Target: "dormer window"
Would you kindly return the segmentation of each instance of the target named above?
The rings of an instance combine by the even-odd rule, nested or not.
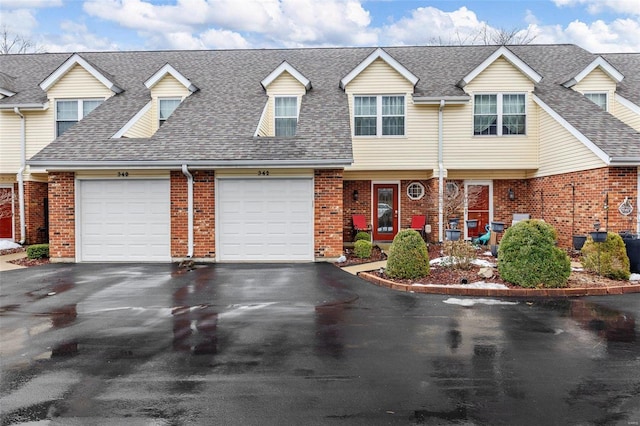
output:
[[[159,126],[162,126],[164,123],[175,110],[181,102],[181,98],[165,98],[163,99],[159,99]]]
[[[591,93],[585,93],[585,96],[594,103],[604,110],[607,111],[607,93],[605,92],[595,92]]]
[[[286,97],[275,97],[275,136],[295,136],[296,132],[298,111],[297,104],[297,97]]]
[[[61,135],[79,121],[100,105],[104,101],[101,99],[81,99],[79,100],[60,100],[56,101],[56,137]]]

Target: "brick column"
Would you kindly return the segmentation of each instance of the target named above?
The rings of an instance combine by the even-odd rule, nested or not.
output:
[[[343,251],[343,171],[340,169],[333,169],[325,170],[323,169],[314,171],[314,188],[315,210],[314,214],[315,234],[315,240],[314,251],[316,259],[330,259],[339,257]]]
[[[213,170],[193,171],[194,181],[194,208],[195,212],[194,219],[194,258],[215,260],[215,173]]]
[[[48,196],[49,202],[49,232],[50,258],[52,262],[74,262],[76,258],[75,231],[75,174],[72,172],[49,172]]]
[[[48,197],[48,184],[44,182],[26,181],[24,185],[25,193],[25,216],[26,230],[27,234],[26,239],[27,244],[31,244],[46,243],[48,239],[45,226],[45,210],[44,199]]]

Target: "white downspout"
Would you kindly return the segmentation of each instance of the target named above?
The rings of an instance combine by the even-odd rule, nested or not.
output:
[[[438,237],[440,242],[444,241],[443,235],[444,233],[444,175],[443,150],[443,110],[445,106],[445,100],[441,98],[440,103],[438,117],[438,191]]]
[[[187,257],[192,259],[194,250],[194,212],[193,189],[193,175],[189,172],[187,164],[182,164],[182,173],[187,177],[188,189],[187,187],[188,203],[188,250]]]
[[[21,120],[21,142],[20,165],[17,175],[19,199],[19,206],[20,234],[21,238],[19,244],[24,244],[26,240],[26,216],[25,211],[24,188],[24,179],[23,174],[26,168],[26,138],[25,117],[20,111],[18,107],[14,107],[14,113],[18,115]]]

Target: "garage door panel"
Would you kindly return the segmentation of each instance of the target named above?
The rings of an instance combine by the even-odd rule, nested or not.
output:
[[[79,209],[81,217],[79,233],[80,245],[80,256],[82,261],[170,261],[170,186],[168,180],[150,180],[94,180],[80,181]]]
[[[291,179],[222,179],[218,181],[217,197],[218,213],[217,219],[218,253],[220,261],[313,261],[313,181],[309,178],[293,178]]]

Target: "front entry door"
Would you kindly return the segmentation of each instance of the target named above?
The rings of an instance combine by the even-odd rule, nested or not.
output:
[[[398,185],[394,184],[373,184],[373,191],[374,197],[373,238],[376,241],[392,241],[398,231]]]

